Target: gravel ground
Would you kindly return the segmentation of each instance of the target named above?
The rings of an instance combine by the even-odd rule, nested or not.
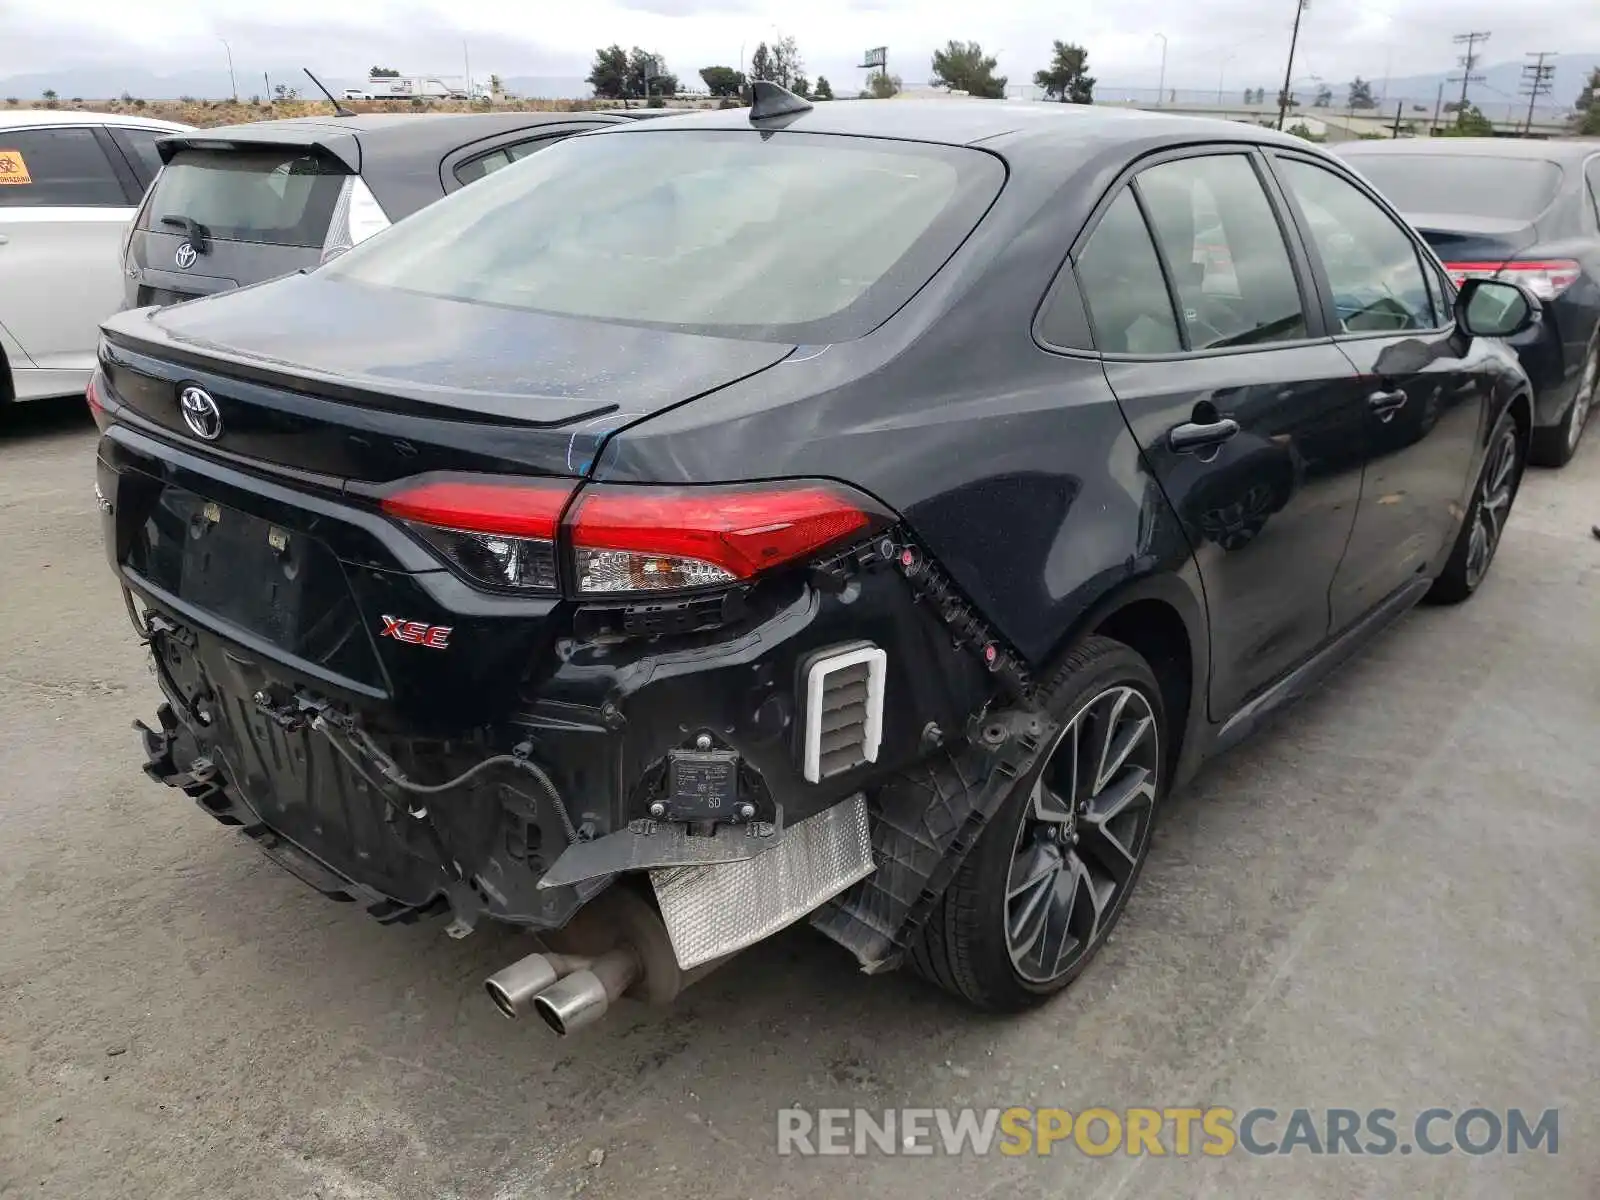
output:
[[[72,403],[8,413],[0,448],[0,886],[0,1194],[9,1197],[309,1198],[762,1197],[1267,1197],[1600,1196],[1600,933],[1600,786],[1600,542],[1600,431],[1566,472],[1530,474],[1492,578],[1465,608],[1417,611],[1324,689],[1172,799],[1143,884],[1111,946],[1064,998],[1020,1020],[977,1019],[907,977],[863,978],[837,949],[801,928],[753,949],[662,1013],[632,1005],[568,1042],[498,1017],[481,993],[481,978],[526,949],[515,936],[490,930],[452,943],[437,923],[392,931],[310,892],[176,794],[143,777],[130,722],[152,716],[158,696],[105,565],[91,492],[93,429]],[[790,1105],[951,1105],[1389,1107],[1408,1117],[1428,1107],[1561,1108],[1559,1154],[1354,1157],[1090,1158],[1068,1149],[1048,1158],[779,1158],[774,1109]]]

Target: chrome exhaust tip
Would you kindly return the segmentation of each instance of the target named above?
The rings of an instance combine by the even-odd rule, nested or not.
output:
[[[545,953],[533,953],[503,968],[485,981],[486,992],[499,1011],[509,1019],[516,1019],[534,1010],[532,1004],[538,994],[572,973],[588,965],[588,959]]]
[[[589,967],[573,971],[532,996],[532,1009],[554,1032],[563,1037],[597,1022],[605,1015],[611,1004],[628,990],[640,977],[641,969],[638,956],[632,949],[623,947],[610,951],[596,959]]]

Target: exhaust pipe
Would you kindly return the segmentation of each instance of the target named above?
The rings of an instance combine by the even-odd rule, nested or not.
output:
[[[490,998],[502,1014],[509,1019],[515,1019],[533,1011],[533,1001],[538,994],[564,978],[590,966],[591,959],[585,957],[548,953],[533,953],[504,968],[485,981],[485,988]]]
[[[625,946],[611,950],[597,958],[589,966],[574,971],[549,985],[532,997],[532,1009],[558,1035],[565,1036],[600,1020],[606,1013],[611,1003],[623,995],[641,977],[640,957],[630,948]]]

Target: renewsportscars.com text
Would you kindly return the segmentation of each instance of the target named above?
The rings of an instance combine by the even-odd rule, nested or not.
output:
[[[1248,1108],[1212,1107],[1116,1108],[1096,1107],[1075,1112],[1060,1108],[908,1108],[871,1110],[860,1108],[786,1108],[777,1112],[777,1150],[780,1155],[841,1156],[868,1155],[1047,1155],[1071,1153],[1097,1157],[1119,1154],[1131,1156],[1408,1155],[1559,1153],[1559,1109],[1541,1110],[1431,1107],[1407,1117],[1390,1108]]]

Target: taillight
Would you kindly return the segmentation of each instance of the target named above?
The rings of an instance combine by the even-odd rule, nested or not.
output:
[[[468,578],[490,587],[523,592],[555,592],[560,588],[555,553],[560,516],[572,492],[573,484],[530,480],[478,479],[422,479],[405,486],[380,500],[382,511],[405,522],[422,538]]]
[[[374,195],[360,177],[352,175],[346,178],[336,205],[320,258],[324,263],[388,227],[391,222]]]
[[[98,368],[91,376],[85,391],[85,397],[90,413],[98,428],[103,431],[109,426],[111,415],[102,396],[103,377]]]
[[[1559,296],[1574,284],[1581,275],[1581,264],[1571,260],[1513,260],[1502,262],[1451,262],[1444,265],[1458,288],[1467,278],[1496,278],[1520,283],[1540,300],[1550,300]]]
[[[746,580],[770,568],[805,560],[838,543],[866,535],[888,523],[888,515],[866,498],[833,484],[811,483],[684,487],[597,485],[583,489],[569,517],[577,590],[584,594],[647,592],[695,588]]]
[[[872,500],[838,484],[817,482],[698,486],[589,485],[568,508],[578,481],[530,480],[496,477],[424,477],[405,484],[380,500],[382,511],[407,525],[470,580],[495,589],[547,593],[560,590],[557,557],[564,512],[575,590],[581,595],[605,595],[697,589],[747,580],[772,568],[806,561],[837,545],[865,537],[888,526],[894,518]]]

